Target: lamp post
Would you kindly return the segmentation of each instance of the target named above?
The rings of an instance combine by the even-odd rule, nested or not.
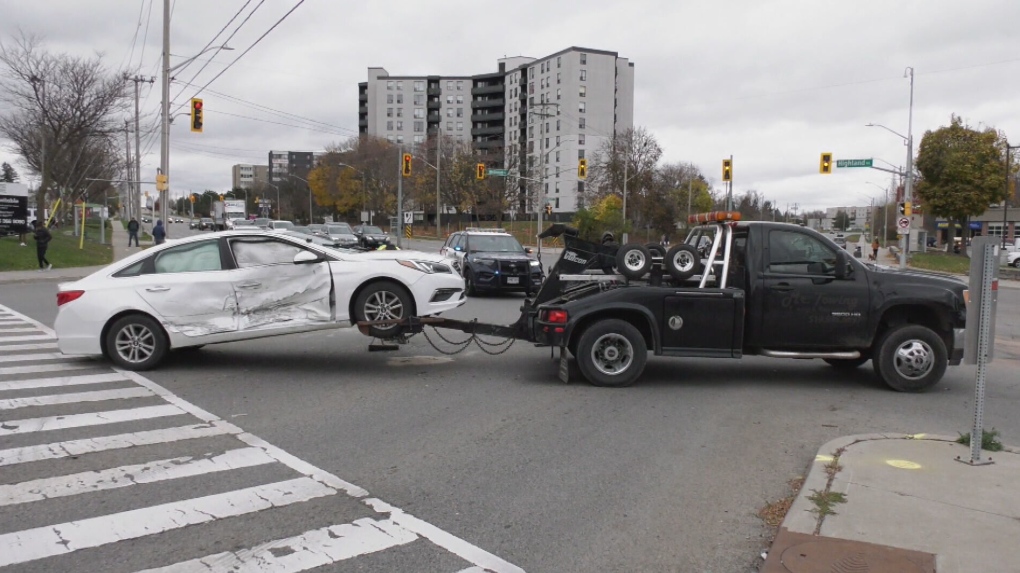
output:
[[[1005,176],[1006,195],[1003,201],[1003,209],[1002,246],[1004,251],[1007,245],[1008,207],[1008,202],[1010,194],[1010,162],[1012,149],[1020,149],[1020,145],[1014,146],[1010,146],[1006,140],[1006,169]],[[1014,224],[1014,242],[1016,239],[1016,224]]]

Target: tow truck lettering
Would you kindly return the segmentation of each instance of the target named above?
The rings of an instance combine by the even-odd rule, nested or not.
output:
[[[782,308],[816,307],[843,307],[852,310],[859,307],[860,300],[855,297],[831,296],[821,295],[811,296],[797,293],[793,293],[784,298],[781,303]]]
[[[568,250],[563,252],[562,257],[567,260],[579,264],[587,264],[587,259],[582,258],[572,251]]]

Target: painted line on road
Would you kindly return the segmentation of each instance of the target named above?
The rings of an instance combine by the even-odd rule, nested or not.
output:
[[[362,501],[380,513],[388,513],[392,521],[404,528],[409,530],[469,562],[493,573],[524,573],[524,570],[431,524],[411,515],[376,498],[370,498]]]
[[[289,505],[336,494],[335,490],[307,477],[303,477],[285,481],[144,508],[4,534],[0,535],[0,566],[23,563],[89,548],[93,548],[128,539],[135,539],[190,526]]]
[[[114,468],[39,479],[8,485],[0,485],[0,506],[13,505],[92,492],[123,488],[138,484],[145,484],[273,463],[277,462],[259,448],[248,447],[230,450],[218,455],[207,454],[207,457],[194,458],[189,456],[160,460]]]
[[[0,343],[13,342],[42,341],[49,341],[56,340],[52,335],[42,335],[9,336],[0,338]]]
[[[0,399],[0,410],[10,410],[27,407],[66,404],[84,402],[93,402],[111,400],[139,398],[153,396],[152,392],[145,388],[122,388],[117,389],[38,396],[7,399]]]
[[[0,375],[28,374],[72,370],[92,369],[98,366],[96,363],[89,361],[61,364],[45,364],[25,366],[7,367],[0,367]]]
[[[5,334],[24,334],[30,332],[39,331],[35,326],[27,324],[21,325],[20,324],[16,326],[12,325],[0,324],[0,333]],[[14,326],[11,328],[3,328],[7,326]],[[2,340],[1,336],[0,340]]]
[[[243,550],[219,553],[158,568],[144,570],[138,573],[228,573],[238,571],[253,571],[279,573],[296,573],[413,542],[419,537],[389,520],[377,521],[367,517],[348,524],[336,525],[308,531],[297,536],[271,541]]]
[[[0,356],[0,362],[6,363],[9,362],[21,362],[37,360],[61,360],[67,357],[58,353],[38,353],[36,354],[24,354]]]
[[[118,373],[105,373],[101,374],[70,376],[54,377],[12,381],[6,382],[0,382],[0,391],[54,387],[84,385],[115,382],[127,382],[129,379]]]
[[[49,334],[55,337],[55,331],[48,326],[28,316],[18,312],[8,307],[0,305],[0,313],[6,312],[6,314],[0,314],[0,318],[7,317],[17,318],[24,322],[34,325],[40,330]]]
[[[200,424],[81,439],[0,450],[0,467],[32,462],[82,455],[97,452],[211,437],[238,433],[238,428],[225,424]]]
[[[0,421],[0,436],[67,429],[142,420],[170,416],[182,415],[186,413],[174,405],[162,405],[80,414],[75,414],[59,416],[51,416],[16,420]]]
[[[8,345],[0,344],[0,352],[19,351],[32,350],[57,349],[58,347],[57,342],[40,342],[42,343],[30,344],[24,344]]]

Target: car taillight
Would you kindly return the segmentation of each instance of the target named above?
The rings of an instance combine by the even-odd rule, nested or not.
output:
[[[568,320],[568,315],[567,311],[563,310],[549,310],[546,315],[546,321],[552,323],[556,323],[565,324]]]
[[[81,297],[86,291],[80,290],[73,290],[71,291],[57,292],[57,303],[58,307],[75,300]]]

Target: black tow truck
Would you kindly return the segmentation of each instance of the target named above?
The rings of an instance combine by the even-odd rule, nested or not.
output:
[[[871,359],[876,375],[894,390],[909,392],[925,391],[940,380],[948,367],[962,361],[966,314],[964,282],[948,275],[898,270],[861,262],[815,230],[791,224],[768,222],[742,222],[734,211],[693,214],[691,221],[698,224],[683,243],[666,250],[656,245],[597,243],[582,240],[572,228],[553,224],[541,237],[563,236],[565,248],[537,295],[525,301],[520,318],[511,326],[438,318],[411,318],[405,325],[404,334],[419,332],[426,326],[459,330],[467,333],[520,339],[559,349],[560,377],[568,382],[572,358],[583,377],[596,386],[629,386],[639,379],[650,351],[660,356],[734,358],[751,355],[799,359],[821,359],[837,369],[855,369]]]

